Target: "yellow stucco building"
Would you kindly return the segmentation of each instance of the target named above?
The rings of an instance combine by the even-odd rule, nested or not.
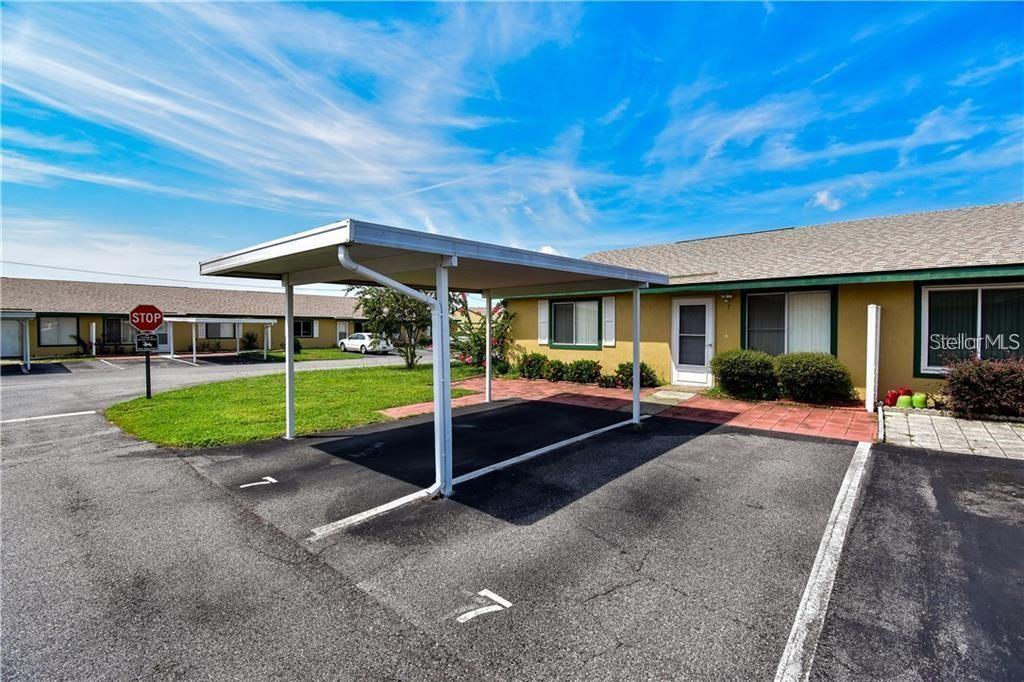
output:
[[[641,290],[641,357],[665,383],[696,386],[713,385],[710,363],[715,354],[735,348],[753,348],[773,354],[813,350],[833,354],[849,369],[856,389],[864,396],[872,366],[869,362],[868,322],[869,306],[878,307],[878,392],[905,385],[929,393],[942,387],[944,365],[954,358],[1022,356],[1024,343],[1024,203],[1012,203],[742,234],[595,253],[589,259],[668,274],[670,285]],[[519,350],[567,361],[583,358],[598,360],[607,374],[632,357],[632,292],[596,291],[586,294],[508,300],[508,307],[516,316],[512,330]]]

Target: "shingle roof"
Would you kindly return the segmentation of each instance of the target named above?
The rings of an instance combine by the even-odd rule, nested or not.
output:
[[[247,316],[282,317],[284,310],[284,293],[279,293],[183,287],[18,278],[0,278],[0,307],[7,310],[30,310],[38,312],[67,313],[125,314],[141,302],[155,305],[167,315]],[[295,316],[364,319],[362,313],[355,310],[358,298],[323,295],[295,294]]]
[[[659,272],[669,275],[671,284],[716,282],[975,266],[1024,264],[1024,203],[1006,203],[939,211],[918,213],[700,239],[593,253],[585,259],[611,264]]]

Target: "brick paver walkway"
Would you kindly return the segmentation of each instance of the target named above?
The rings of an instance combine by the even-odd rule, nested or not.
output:
[[[846,408],[818,407],[769,402],[755,403],[726,399],[717,399],[695,396],[674,405],[656,395],[673,389],[654,389],[641,390],[642,399],[650,398],[647,407],[663,408],[659,416],[773,431],[857,441],[873,441],[876,434],[876,417],[860,408]],[[628,409],[631,403],[631,392],[625,389],[606,389],[595,386],[560,382],[497,379],[491,384],[494,400],[514,398],[529,400],[544,400],[605,409]],[[452,384],[478,393],[453,399],[453,407],[484,403],[484,379],[479,377]],[[431,402],[382,410],[387,417],[399,418],[428,413],[434,408]]]
[[[1024,459],[1024,424],[1015,423],[969,420],[924,412],[905,412],[887,407],[884,411],[885,427],[885,442],[910,447],[918,447],[952,452],[1018,459]]]

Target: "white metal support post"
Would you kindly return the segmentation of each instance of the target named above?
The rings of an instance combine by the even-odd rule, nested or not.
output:
[[[429,493],[439,492],[446,497],[452,493],[451,391],[450,386],[450,326],[448,302],[448,267],[455,267],[458,263],[457,256],[444,256],[436,268],[436,298],[401,283],[354,261],[351,256],[346,245],[339,245],[338,250],[339,263],[348,270],[359,274],[376,283],[393,289],[427,305],[431,310],[431,321],[434,392],[435,482]],[[291,321],[286,321],[290,329]]]
[[[492,343],[492,298],[489,289],[485,294],[485,401],[489,404],[492,400],[492,359],[493,354]]]
[[[192,360],[193,364],[197,364],[197,330],[198,324],[195,320],[191,324],[192,341],[191,345],[192,351]]]
[[[640,424],[640,388],[641,384],[640,333],[640,286],[634,286],[632,304],[632,321],[633,325],[632,344],[633,357],[632,388],[632,420],[634,424]]]
[[[268,352],[270,345],[271,325],[264,325],[263,352],[263,360],[266,361],[267,360]]]
[[[875,304],[869,304],[867,308],[867,333],[865,407],[868,412],[874,412],[878,396],[879,353],[880,337],[880,319],[881,307]]]
[[[172,359],[175,358],[174,328],[174,323],[170,321],[165,322],[168,336],[169,354]]]
[[[96,322],[90,322],[90,342],[91,354],[94,358],[97,353],[97,345]]]
[[[22,347],[23,363],[26,371],[31,371],[30,341],[30,331],[29,320],[21,320],[22,334]]]
[[[450,341],[450,330],[448,278],[448,258],[436,267],[436,297],[438,305],[432,319],[433,358],[435,385],[435,422],[440,428],[435,428],[435,448],[439,455],[436,457],[437,481],[440,485],[440,493],[445,496],[450,496],[452,491],[452,451]]]
[[[283,280],[285,291],[285,350],[286,366],[285,376],[286,398],[286,439],[295,439],[295,418],[294,353],[294,288],[290,281],[290,275],[284,275]]]

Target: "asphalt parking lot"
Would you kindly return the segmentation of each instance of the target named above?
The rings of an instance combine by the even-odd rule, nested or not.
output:
[[[127,438],[95,413],[60,419],[2,424],[3,678],[319,677],[484,679],[765,678],[775,673],[856,444],[759,432],[652,416],[640,430],[621,428],[458,486],[452,498],[413,504],[312,542],[310,529],[424,487],[433,480],[430,416],[315,437],[193,452],[164,450]],[[811,670],[814,679],[912,678],[1022,679],[1024,577],[1016,552],[1024,543],[1024,465],[1014,462],[876,446],[844,548]],[[454,435],[456,475],[578,433],[622,420],[623,413],[568,405],[511,402],[457,410]],[[4,378],[3,419],[102,406],[138,390],[137,369]],[[224,378],[225,367],[161,368],[164,385]]]

